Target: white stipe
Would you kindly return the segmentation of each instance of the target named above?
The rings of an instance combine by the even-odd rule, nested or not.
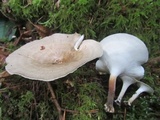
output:
[[[77,52],[78,50],[78,49],[84,38],[84,35],[82,35],[77,41],[74,46],[74,48]]]

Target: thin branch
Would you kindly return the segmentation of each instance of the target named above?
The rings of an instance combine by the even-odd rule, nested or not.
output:
[[[50,83],[51,82],[47,82],[47,85],[51,93],[52,97],[52,99],[57,110],[59,115],[59,120],[63,120],[62,111],[61,113],[61,108],[57,100],[54,92]]]

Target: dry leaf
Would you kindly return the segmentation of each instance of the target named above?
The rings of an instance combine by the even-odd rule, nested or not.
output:
[[[34,24],[30,21],[31,23],[31,25],[32,23],[38,33],[40,37],[43,37],[41,38],[51,35],[51,30],[48,28],[42,25]]]
[[[9,55],[9,54],[10,53],[5,51],[5,47],[3,46],[1,46],[0,49],[0,66],[2,66],[5,62],[6,57]]]
[[[160,57],[159,56],[154,58],[153,58],[148,61],[147,65],[152,66],[156,66],[160,64]]]
[[[0,66],[2,66],[5,62],[6,56],[5,56],[1,54],[0,55]]]
[[[67,79],[65,82],[66,84],[72,87],[74,87],[74,83],[71,81]]]
[[[0,78],[4,78],[10,76],[10,74],[6,71],[4,71],[0,73]]]

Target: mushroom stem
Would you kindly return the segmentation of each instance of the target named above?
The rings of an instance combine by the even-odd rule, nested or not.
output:
[[[142,92],[146,92],[152,94],[154,91],[150,86],[142,82],[138,81],[137,82],[139,87],[137,91],[135,93],[127,102],[130,107],[132,103]]]
[[[78,50],[78,49],[84,38],[84,35],[82,35],[76,42],[74,46],[74,48],[77,52]]]
[[[114,113],[114,109],[113,105],[115,93],[116,79],[118,77],[111,75],[110,74],[109,83],[109,88],[107,102],[104,106],[105,106],[105,111],[110,113]]]
[[[47,85],[50,91],[52,96],[53,102],[58,112],[59,116],[59,120],[63,120],[63,118],[61,108],[57,100],[53,89],[50,83],[51,82],[47,82]]]
[[[121,103],[121,101],[126,91],[130,85],[136,82],[135,80],[127,76],[125,76],[121,77],[121,78],[123,82],[123,85],[120,93],[118,97],[115,101],[117,105],[120,105]]]

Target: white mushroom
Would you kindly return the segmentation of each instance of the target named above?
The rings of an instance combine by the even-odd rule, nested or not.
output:
[[[18,49],[12,53],[6,58],[6,62],[7,64],[5,67],[6,71],[10,74],[16,74],[32,80],[48,81],[52,81],[65,76],[73,72],[80,67],[86,63],[98,57],[102,56],[103,52],[100,43],[90,39],[82,41],[84,39],[84,35],[76,34],[78,33],[72,34],[68,34],[56,33],[52,35],[44,38],[40,40],[36,40],[32,42],[26,44]],[[47,82],[48,87],[52,95],[53,100],[59,114],[59,120],[62,120],[62,117],[60,105],[59,105],[57,100],[56,100],[54,92],[49,82]]]
[[[96,69],[100,72],[105,73],[109,72],[110,74],[109,83],[109,87],[107,103],[105,104],[105,108],[106,112],[114,113],[115,110],[114,109],[113,104],[115,95],[116,85],[116,80],[119,75],[122,78],[123,82],[123,86],[119,96],[117,100],[115,101],[120,102],[123,96],[127,89],[130,85],[131,84],[135,82],[134,80],[135,78],[140,79],[144,76],[144,68],[141,66],[142,64],[147,62],[148,58],[148,51],[146,46],[141,40],[134,36],[129,34],[123,33],[118,33],[109,36],[105,38],[100,42],[102,46],[103,50],[103,54],[96,63]],[[127,81],[129,82],[124,82]]]
[[[127,101],[125,101],[130,107],[132,103],[141,93],[145,92],[151,94],[153,94],[154,90],[148,85],[140,81],[137,81],[137,83],[139,87],[137,91],[136,91],[134,95],[133,93],[133,96]]]
[[[129,86],[136,82],[135,80],[127,76],[122,76],[121,78],[123,82],[122,88],[119,95],[115,101],[118,105],[121,105],[121,101],[125,93]]]
[[[35,80],[48,81],[52,81],[65,76],[73,72],[81,66],[90,61],[102,55],[103,51],[99,43],[94,40],[85,40],[82,42],[84,36],[76,33],[74,34],[65,34],[57,33],[50,36],[44,38],[40,40],[36,40],[32,42],[28,43],[21,47],[17,50],[12,53],[6,58],[6,62],[7,64],[5,68],[11,74],[16,74],[24,77],[27,78]]]

